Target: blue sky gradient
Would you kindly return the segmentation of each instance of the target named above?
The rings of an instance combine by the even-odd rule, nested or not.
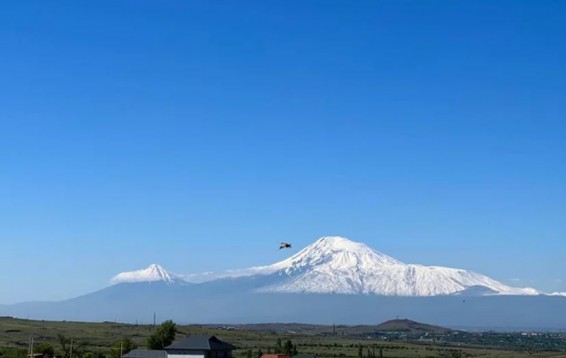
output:
[[[170,1],[114,0],[45,2],[40,0],[6,2],[0,16],[0,303],[66,298],[102,288],[114,274],[158,263],[172,271],[186,273],[219,270],[271,263],[285,257],[276,248],[281,240],[293,242],[297,250],[324,235],[343,235],[404,261],[471,269],[510,284],[566,292],[566,2],[554,1],[365,1],[355,3],[344,1]]]

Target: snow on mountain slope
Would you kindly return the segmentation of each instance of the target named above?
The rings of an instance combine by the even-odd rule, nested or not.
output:
[[[272,284],[259,289],[264,292],[302,292],[360,294],[374,294],[400,296],[427,296],[457,294],[473,287],[485,287],[499,294],[533,295],[539,292],[533,289],[512,288],[486,276],[465,270],[443,267],[406,264],[372,249],[361,243],[356,243],[341,237],[324,237],[288,259],[268,267],[267,272],[274,270],[280,279]]]
[[[112,284],[124,283],[143,282],[156,282],[161,281],[168,284],[185,281],[177,275],[170,273],[162,267],[156,264],[152,264],[148,268],[129,272],[124,272],[117,275],[112,278],[111,281]]]
[[[265,276],[277,273],[288,275],[302,271],[306,271],[319,265],[324,262],[333,261],[332,266],[337,267],[341,265],[345,268],[348,267],[348,260],[351,260],[355,253],[363,251],[367,246],[363,244],[354,242],[344,238],[338,237],[323,237],[291,257],[275,264],[266,266],[260,266],[243,269],[232,270],[221,272],[209,272],[198,274],[191,274],[183,275],[184,279],[190,282],[197,283],[226,278],[234,278],[252,276]],[[364,256],[366,262],[382,262],[386,265],[400,262],[390,257],[370,249],[360,256]]]
[[[175,279],[193,283],[199,283],[228,278],[256,277],[261,279],[255,291],[262,292],[285,293],[328,293],[351,294],[371,294],[395,296],[427,296],[461,294],[501,295],[536,295],[541,293],[531,288],[514,288],[480,274],[466,270],[435,266],[427,266],[404,263],[370,248],[366,244],[354,242],[342,237],[323,237],[287,259],[271,265],[223,272],[186,275],[176,275]],[[112,280],[116,282],[135,282],[144,281],[143,277],[148,277],[147,281],[152,280],[169,280],[158,278],[163,276],[147,272],[151,267],[147,269],[118,275]],[[171,277],[165,270],[166,277]]]

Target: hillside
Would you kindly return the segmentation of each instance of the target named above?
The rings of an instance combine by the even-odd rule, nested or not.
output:
[[[400,332],[423,333],[427,333],[446,334],[454,332],[454,330],[447,328],[427,324],[414,321],[407,319],[396,319],[387,321],[375,326],[375,331],[386,332]]]
[[[375,332],[409,332],[415,334],[424,334],[428,333],[441,334],[449,334],[457,331],[452,329],[428,324],[422,323],[407,319],[394,319],[375,325],[322,325],[294,323],[271,323],[249,324],[239,324],[226,326],[212,325],[204,325],[201,327],[230,329],[246,331],[265,332],[270,332],[283,334],[320,335],[328,335],[361,336],[371,334]]]

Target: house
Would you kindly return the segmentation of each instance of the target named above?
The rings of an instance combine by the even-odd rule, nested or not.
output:
[[[214,336],[204,335],[189,335],[183,339],[172,344],[164,348],[169,358],[232,358],[232,351],[237,348],[229,343],[220,340]]]
[[[148,350],[134,349],[122,357],[124,358],[233,358],[232,351],[237,348],[229,343],[220,340],[214,336],[206,335],[189,335],[183,339],[175,342],[161,350]]]

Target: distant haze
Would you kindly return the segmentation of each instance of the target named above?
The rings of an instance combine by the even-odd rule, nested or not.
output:
[[[156,313],[161,317],[185,323],[233,323],[284,322],[366,324],[382,321],[397,315],[450,326],[525,329],[566,330],[566,293],[545,294],[532,288],[511,287],[472,271],[452,268],[406,264],[370,248],[365,244],[334,236],[323,237],[286,259],[271,265],[217,273],[208,273],[198,276],[172,273],[155,263],[144,269],[120,273],[113,277],[112,285],[88,294],[56,302],[32,302],[0,306],[0,315],[53,320],[75,320],[132,322],[147,319],[148,313]]]

